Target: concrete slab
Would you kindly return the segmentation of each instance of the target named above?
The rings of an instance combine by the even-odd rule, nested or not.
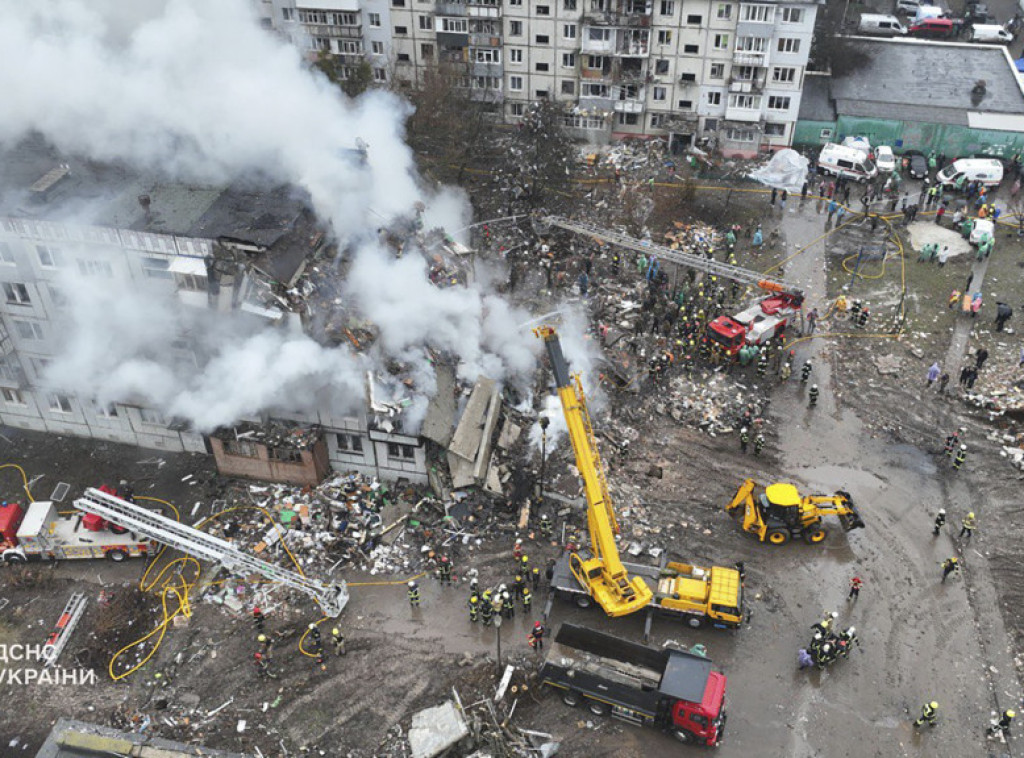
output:
[[[409,744],[413,758],[433,758],[454,745],[468,735],[469,731],[465,721],[453,701],[448,701],[440,705],[421,711],[413,715],[409,735]]]

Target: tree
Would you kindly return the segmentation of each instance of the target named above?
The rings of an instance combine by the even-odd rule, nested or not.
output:
[[[373,73],[372,68],[368,62],[364,60],[355,65],[344,64],[341,58],[324,51],[320,51],[313,65],[342,90],[348,96],[354,98],[365,92],[373,83]]]
[[[868,62],[868,56],[856,43],[842,36],[844,19],[849,3],[839,2],[829,2],[819,7],[809,58],[809,69],[830,73],[834,76],[842,76],[858,69]]]

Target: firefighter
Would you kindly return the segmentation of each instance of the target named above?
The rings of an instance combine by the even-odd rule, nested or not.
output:
[[[524,576],[521,574],[516,574],[514,581],[514,591],[517,596],[521,595],[524,588],[526,586]]]
[[[478,621],[480,612],[480,600],[477,594],[473,592],[470,597],[467,604],[469,609],[469,617],[471,622],[475,623]]]
[[[254,654],[254,663],[258,678],[263,679],[270,678],[275,679],[278,677],[270,671],[268,663],[264,657],[259,651]]]
[[[494,610],[490,601],[490,591],[486,590],[483,595],[480,602],[481,607],[480,611],[483,621],[483,625],[487,627],[491,626],[494,612]]]
[[[819,390],[816,384],[811,386],[809,393],[809,408],[815,408],[820,394]]]
[[[934,536],[939,536],[941,529],[946,523],[946,513],[944,509],[940,508],[934,522],[934,527],[933,532]]]
[[[862,304],[860,300],[854,300],[849,310],[850,316],[850,320],[856,324],[859,318],[862,308]]]
[[[844,630],[838,635],[839,645],[839,652],[844,658],[848,657],[850,651],[854,645],[859,645],[859,640],[855,631],[855,627],[851,626]]]
[[[504,601],[503,594],[500,589],[496,591],[490,599],[490,605],[492,606],[494,614],[499,616],[503,615],[503,611]]]
[[[800,380],[802,384],[806,384],[812,371],[811,359],[806,359],[801,369],[801,378]]]
[[[959,571],[959,564],[958,559],[954,556],[942,563],[943,574],[942,575],[942,584],[950,574]]]
[[[835,620],[838,618],[838,612],[832,611],[834,612],[827,613],[822,621],[817,623],[812,626],[812,630],[824,636],[828,636],[831,632],[833,628]]]
[[[821,647],[815,661],[819,669],[823,669],[834,661],[836,657],[835,647],[833,644],[826,642]]]
[[[954,450],[956,449],[960,442],[960,435],[964,428],[959,428],[951,434],[947,436],[945,440],[944,451],[947,457],[951,456]]]
[[[541,513],[540,518],[540,531],[543,537],[550,540],[553,530],[553,525],[549,514],[546,511]]]
[[[258,631],[262,632],[264,628],[265,616],[259,606],[254,606],[252,613],[253,617],[254,623]]]
[[[523,586],[521,593],[524,614],[529,615],[532,605],[532,593],[529,587]]]
[[[533,567],[530,574],[532,586],[534,590],[538,589],[540,581],[540,574],[539,567]]]
[[[860,313],[856,324],[859,329],[865,328],[869,317],[869,309],[865,306]]]
[[[310,623],[308,627],[308,632],[315,644],[319,645],[321,641],[321,633],[316,623]]]
[[[337,627],[333,627],[331,631],[331,639],[334,649],[335,655],[340,657],[346,655],[347,653],[344,636]]]
[[[438,569],[438,574],[440,581],[444,584],[449,584],[450,586],[452,575],[452,566],[448,556],[442,556],[440,559],[440,563]]]
[[[962,520],[962,528],[958,538],[965,539],[969,541],[976,526],[975,514],[973,512],[969,512]]]
[[[986,731],[987,736],[992,736],[1001,731],[1005,737],[1009,735],[1009,731],[1012,721],[1015,717],[1015,711],[1011,709],[1003,711],[998,721],[992,724]]]
[[[417,583],[414,581],[408,581],[408,590],[407,594],[411,607],[418,608],[421,600],[420,593]]]
[[[824,635],[816,631],[808,647],[808,650],[815,659],[820,655],[821,648],[825,643]]]
[[[782,364],[780,368],[780,376],[783,381],[787,381],[790,377],[792,373],[792,358],[787,358]]]
[[[939,705],[936,701],[932,701],[922,706],[922,712],[920,717],[914,722],[913,721],[915,727],[919,727],[926,723],[933,728],[936,724],[936,716]]]
[[[621,258],[618,253],[614,253],[612,257],[611,264],[611,269],[613,276],[618,276],[620,272],[621,262]]]
[[[530,647],[541,652],[543,649],[543,639],[546,631],[540,621],[536,621],[528,639]]]
[[[502,590],[502,610],[504,617],[508,620],[513,620],[515,613],[515,608],[513,598],[507,586],[501,584]]]
[[[766,374],[768,366],[768,354],[766,348],[762,347],[760,351],[756,369],[757,376],[762,378]]]
[[[745,454],[747,450],[750,439],[749,428],[745,426],[741,428],[740,433],[739,439],[741,448],[741,452]]]
[[[755,438],[754,445],[754,452],[755,456],[759,456],[762,452],[765,445],[766,441],[765,437],[763,433],[759,433]]]
[[[529,573],[529,559],[528,555],[524,554],[519,558],[519,569],[524,576]]]
[[[953,466],[954,470],[959,470],[963,464],[966,458],[966,453],[967,449],[965,444],[961,444],[957,452],[953,462]]]
[[[513,555],[514,561],[518,564],[523,552],[523,548],[522,545],[523,541],[521,538],[517,538],[514,545],[513,550]]]
[[[261,633],[257,636],[257,641],[261,646],[260,652],[266,659],[270,659],[272,647],[273,646],[271,640],[266,635]]]

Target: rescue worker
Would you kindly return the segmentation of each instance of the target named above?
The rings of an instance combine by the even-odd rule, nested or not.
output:
[[[768,366],[768,356],[766,348],[761,348],[756,369],[757,376],[762,377],[766,374]]]
[[[621,258],[618,253],[614,253],[612,257],[611,265],[611,269],[613,276],[617,276],[620,272],[621,262]]]
[[[490,590],[486,590],[483,594],[480,601],[481,608],[480,612],[483,620],[483,626],[487,627],[491,626],[494,612],[490,599]]]
[[[755,456],[759,456],[762,452],[766,442],[765,437],[761,432],[755,437],[754,448],[754,452]]]
[[[340,657],[346,655],[347,653],[344,636],[337,627],[333,627],[331,631],[331,639],[334,649],[335,655]]]
[[[812,630],[819,633],[824,636],[828,636],[832,631],[835,621],[838,617],[838,612],[832,611],[834,612],[827,613],[822,621],[812,626]]]
[[[258,678],[263,679],[270,678],[276,680],[277,676],[271,672],[268,664],[264,656],[259,651],[254,654],[254,663]]]
[[[960,434],[965,430],[961,427],[956,430],[951,434],[946,437],[944,451],[947,456],[951,456],[954,449],[955,450],[960,443]]]
[[[969,541],[976,526],[975,514],[973,512],[969,512],[966,517],[962,520],[962,528],[958,538]]]
[[[502,585],[502,609],[504,617],[508,620],[513,620],[515,613],[515,607],[513,598],[508,588],[504,585]]]
[[[541,622],[537,621],[534,626],[529,636],[528,640],[530,647],[541,652],[543,649],[543,639],[545,634],[545,630]]]
[[[808,649],[815,661],[820,655],[821,649],[825,642],[825,636],[819,632],[816,632],[813,637],[808,647]]]
[[[540,578],[540,574],[539,567],[533,567],[531,570],[531,580],[533,589],[537,589],[539,586]]]
[[[438,569],[438,574],[440,581],[444,584],[450,584],[452,576],[452,566],[448,556],[442,556],[440,559],[440,563]]]
[[[913,723],[915,727],[919,727],[926,723],[933,728],[936,724],[936,720],[937,710],[939,706],[936,701],[932,701],[922,706],[922,712],[920,717]]]
[[[1011,709],[1003,711],[998,721],[994,723],[987,729],[986,734],[992,736],[1001,731],[1005,737],[1009,735],[1009,731],[1012,721],[1015,717],[1015,711]]]
[[[965,444],[961,444],[957,452],[953,462],[953,466],[954,470],[959,470],[963,464],[966,458],[966,453],[967,449]]]
[[[471,622],[475,623],[479,620],[480,606],[480,600],[477,594],[473,592],[470,597],[467,604],[469,609],[469,617]]]
[[[816,660],[817,665],[819,669],[823,669],[828,665],[832,663],[836,658],[835,646],[827,642],[822,645]]]
[[[851,626],[840,633],[838,637],[839,641],[839,652],[844,658],[848,657],[850,651],[855,644],[859,646],[859,641],[855,631],[855,627]]]
[[[255,626],[261,633],[264,629],[265,617],[259,606],[254,606],[252,613]]]
[[[954,556],[946,560],[942,565],[943,572],[941,581],[944,583],[950,574],[959,571],[959,564],[958,559]]]
[[[524,614],[529,615],[532,605],[532,593],[529,587],[523,586],[521,593]]]
[[[546,511],[541,513],[540,518],[540,526],[539,526],[541,534],[546,538],[550,539],[553,531],[553,525],[549,514]]]
[[[811,360],[807,359],[804,363],[801,370],[801,383],[806,384],[808,380],[811,373],[812,366],[811,365]]]
[[[740,435],[739,439],[741,448],[741,452],[745,454],[747,450],[750,439],[749,429],[747,427],[743,427],[740,431]]]
[[[519,558],[519,569],[524,576],[529,573],[529,559],[528,555],[524,554]]]
[[[816,384],[812,385],[809,391],[809,407],[813,408],[816,406],[819,396],[819,391]]]
[[[417,583],[414,581],[408,581],[408,590],[407,594],[411,607],[418,608],[421,600],[420,593]]]
[[[792,373],[792,365],[791,358],[787,358],[783,363],[780,369],[780,375],[783,381],[785,381],[789,379]]]
[[[503,593],[499,590],[495,592],[490,600],[491,605],[495,614],[500,616],[503,615],[504,605],[504,598]]]
[[[848,595],[848,600],[855,600],[859,598],[859,594],[863,581],[859,576],[853,576],[850,581],[850,589]]]
[[[316,623],[310,623],[308,627],[308,631],[309,635],[314,642],[314,643],[319,644],[321,641],[321,633]]]
[[[522,544],[523,540],[521,538],[517,538],[512,551],[514,560],[517,564],[522,556],[523,551]]]
[[[934,528],[933,532],[934,536],[939,536],[941,529],[946,523],[946,513],[944,509],[940,508],[934,522]]]
[[[523,574],[517,574],[514,580],[514,596],[520,596],[526,584]]]
[[[269,659],[271,656],[271,651],[273,645],[271,641],[266,635],[261,633],[257,636],[257,641],[261,646],[260,652],[262,653],[265,658]]]

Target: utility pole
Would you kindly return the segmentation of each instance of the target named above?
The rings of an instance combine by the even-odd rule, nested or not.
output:
[[[542,458],[540,474],[539,501],[543,506],[544,500],[544,491],[546,479],[546,449],[547,429],[550,423],[550,418],[545,415],[540,415],[539,419],[542,435]]]
[[[495,616],[494,622],[496,629],[497,655],[497,675],[501,678],[502,672],[501,638],[502,615],[501,617],[500,613]]]

